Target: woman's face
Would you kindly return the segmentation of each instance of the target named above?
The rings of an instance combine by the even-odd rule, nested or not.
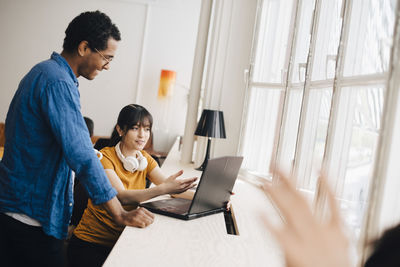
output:
[[[129,150],[143,150],[143,149],[147,142],[150,137],[151,131],[150,125],[148,124],[136,124],[138,125],[134,125],[131,129],[127,130],[125,134],[123,134],[121,143],[122,143],[125,148]]]

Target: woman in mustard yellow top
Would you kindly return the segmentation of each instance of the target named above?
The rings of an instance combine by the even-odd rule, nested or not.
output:
[[[145,145],[150,137],[153,120],[151,115],[143,106],[131,104],[123,108],[119,115],[117,124],[111,137],[110,146],[102,149],[103,158],[101,162],[111,183],[118,192],[118,198],[126,210],[136,209],[138,203],[163,194],[170,194],[181,193],[193,187],[196,178],[175,179],[183,173],[181,171],[167,178],[162,173],[155,160],[143,150]],[[68,249],[68,261],[71,266],[101,266],[105,260],[122,231],[124,226],[117,225],[102,206],[96,206],[89,200],[83,215],[71,238]],[[157,186],[146,189],[146,177]],[[143,208],[139,208],[151,216],[150,212]]]

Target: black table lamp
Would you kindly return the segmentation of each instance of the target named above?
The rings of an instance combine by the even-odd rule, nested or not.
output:
[[[222,111],[204,109],[203,111],[195,132],[195,135],[199,136],[203,136],[208,138],[206,153],[204,161],[200,167],[195,169],[198,170],[203,171],[207,165],[209,158],[209,152],[210,148],[211,138],[226,138],[224,120]]]

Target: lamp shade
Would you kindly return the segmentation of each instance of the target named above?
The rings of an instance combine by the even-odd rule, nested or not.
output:
[[[161,70],[160,80],[158,92],[158,97],[159,99],[163,99],[168,97],[172,95],[175,82],[176,78],[176,73],[175,71],[167,70]]]
[[[223,112],[221,111],[204,109],[202,113],[201,117],[198,123],[195,133],[195,135],[216,138],[226,138],[225,128],[224,121]]]

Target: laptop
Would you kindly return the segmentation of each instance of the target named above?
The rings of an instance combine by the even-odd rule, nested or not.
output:
[[[221,157],[208,160],[207,166],[203,172],[195,193],[193,200],[178,198],[174,198],[142,203],[139,205],[144,207],[152,212],[184,220],[189,220],[225,211],[227,202],[229,201],[233,187],[235,183],[243,158],[238,156],[230,156],[228,157]]]

